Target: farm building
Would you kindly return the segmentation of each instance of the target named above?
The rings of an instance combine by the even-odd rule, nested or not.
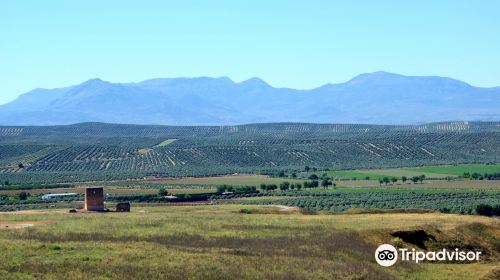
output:
[[[103,188],[101,187],[93,187],[91,188],[87,188],[85,191],[85,210],[88,211],[103,211],[105,210],[104,203],[104,195]]]
[[[46,194],[41,197],[44,200],[48,200],[55,199],[63,197],[67,197],[78,196],[78,194],[76,193],[61,193],[59,194]]]

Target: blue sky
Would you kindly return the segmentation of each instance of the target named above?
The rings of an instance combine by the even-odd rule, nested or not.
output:
[[[257,76],[278,87],[311,88],[330,82],[343,82],[358,74],[381,70],[409,75],[434,75],[454,77],[477,86],[500,86],[500,0],[453,1],[278,1],[189,1],[101,1],[34,1],[2,0],[0,7],[0,104],[10,101],[20,94],[37,87],[51,88],[76,84],[95,77],[114,82],[130,82],[159,77],[228,76],[236,82]]]

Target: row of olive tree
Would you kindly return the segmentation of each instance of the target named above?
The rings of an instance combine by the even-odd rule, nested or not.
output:
[[[405,183],[409,180],[410,180],[415,184],[419,182],[422,184],[426,177],[423,173],[422,175],[418,176],[414,176],[410,178],[406,177],[407,176],[402,176],[401,179],[402,182]],[[384,184],[387,185],[388,183],[392,183],[393,184],[399,181],[397,177],[384,177],[378,180],[380,185]]]

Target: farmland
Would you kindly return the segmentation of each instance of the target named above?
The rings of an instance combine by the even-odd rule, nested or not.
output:
[[[278,197],[273,200],[268,199],[264,200],[244,200],[244,204],[282,205],[302,208],[314,211],[322,211],[341,212],[352,209],[429,209],[446,213],[469,214],[473,214],[478,204],[498,205],[500,201],[500,192],[496,191],[492,192],[448,191],[408,190],[404,189],[371,191],[359,189],[353,191],[344,189],[339,191],[326,193],[322,192],[307,193],[299,195],[291,193],[282,193],[288,198],[282,199]]]
[[[452,166],[440,166],[422,167],[406,169],[419,173],[421,173],[442,174],[453,175],[457,176],[462,175],[466,172],[471,173],[482,173],[480,174],[499,172],[500,168],[500,164],[492,164],[488,165],[480,164],[482,165],[474,164],[464,164],[466,165]]]
[[[185,127],[100,124],[96,123],[48,127],[0,127],[0,279],[15,279],[165,279],[351,279],[355,276],[360,279],[494,279],[498,274],[500,224],[497,217],[500,209],[500,180],[482,175],[500,173],[500,123],[471,123],[457,122],[408,126],[273,124],[209,127]],[[474,248],[485,253],[480,263],[402,263],[389,268],[380,267],[373,260],[373,251],[381,242],[409,248],[419,245],[392,236],[393,232],[422,230],[434,237],[425,243],[428,249],[453,248]],[[112,210],[117,202],[131,202],[131,213],[87,213],[82,210],[84,189],[90,186],[102,186],[106,197],[106,207]],[[49,193],[76,193],[70,196],[47,201],[41,197]],[[77,213],[69,213],[68,209],[78,209]],[[465,173],[483,176],[466,177]]]
[[[303,180],[288,178],[278,178],[262,175],[224,175],[226,176],[204,177],[172,178],[164,179],[152,179],[136,180],[132,181],[128,180],[110,181],[99,182],[98,184],[105,186],[119,186],[138,187],[142,186],[155,187],[180,187],[185,186],[208,187],[213,187],[225,184],[239,186],[253,185],[256,186],[262,183],[271,184],[278,184],[284,181],[295,182],[302,182]],[[96,183],[82,183],[82,185],[92,185]]]
[[[225,185],[237,187],[252,186],[259,189],[261,184],[272,184],[280,186],[287,182],[294,185],[302,185],[303,180],[286,178],[274,178],[257,175],[246,175],[242,176],[232,176],[178,179],[98,182],[97,186],[104,186],[105,193],[109,195],[112,202],[114,196],[119,196],[130,201],[141,202],[147,201],[154,202],[169,202],[155,197],[161,189],[165,189],[171,194],[201,194],[206,195],[208,199],[220,200],[219,203],[234,203],[296,206],[314,211],[345,212],[352,208],[377,209],[423,209],[461,214],[476,214],[475,209],[479,204],[500,205],[500,180],[473,180],[465,179],[443,180],[429,180],[422,183],[393,183],[385,185],[373,180],[335,180],[335,187],[324,188],[266,191],[260,190],[256,192],[230,195],[221,195],[217,192],[219,186]],[[30,200],[37,207],[50,207],[54,202],[41,200],[41,195],[49,193],[74,193],[83,194],[85,187],[97,185],[94,183],[85,183],[77,185],[46,189],[42,188],[26,190],[22,189],[0,189],[0,210],[30,209]],[[1,195],[16,196],[27,191],[30,196],[28,201],[20,201],[1,197]],[[82,207],[71,200],[66,204],[57,204],[68,208]]]
[[[444,178],[451,175],[447,174],[442,174],[427,172],[423,170],[419,172],[421,170],[410,170],[402,168],[389,168],[387,169],[369,169],[361,170],[339,171],[328,171],[327,174],[337,177],[353,179],[364,179],[368,178],[374,180],[378,180],[384,177],[399,177],[405,176],[409,178],[413,176],[426,175],[427,178]]]
[[[196,127],[121,125],[90,123],[65,126],[41,127],[0,127],[0,179],[15,184],[122,180],[148,177],[186,177],[220,175],[236,173],[270,174],[284,170],[289,173],[303,171],[305,166],[322,170],[371,169],[481,163],[497,163],[500,152],[500,125],[495,122],[456,122],[409,126],[299,124],[295,123],[242,125],[236,126]],[[419,173],[432,173],[439,177],[441,172],[426,170],[414,170]]]

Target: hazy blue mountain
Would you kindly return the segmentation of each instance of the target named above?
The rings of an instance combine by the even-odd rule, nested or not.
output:
[[[500,87],[490,88],[479,88],[451,78],[435,77],[412,77],[383,72],[377,72],[360,75],[347,82],[338,84],[329,84],[310,90],[300,90],[284,88],[274,88],[258,77],[237,83],[226,77],[218,78],[201,77],[197,78],[175,78],[153,79],[137,83],[109,83],[96,78],[78,85],[56,89],[36,89],[25,94],[10,103],[0,106],[0,125],[33,125],[66,124],[82,122],[97,122],[143,124],[204,125],[214,125],[268,122],[358,123],[379,124],[409,124],[429,122],[457,120],[500,120]]]

